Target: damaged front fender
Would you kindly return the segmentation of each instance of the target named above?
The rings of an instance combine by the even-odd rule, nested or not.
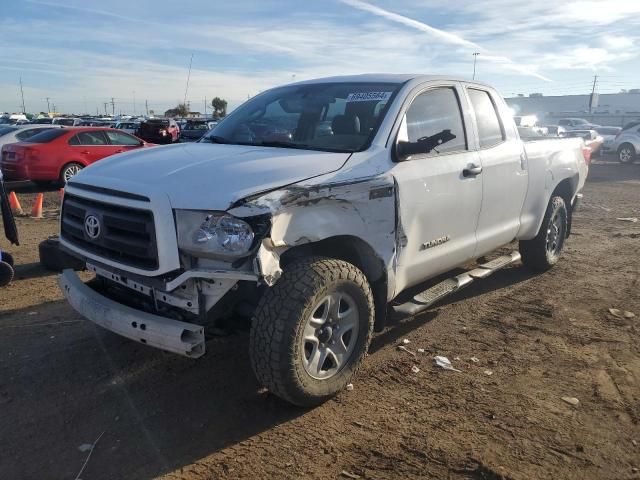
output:
[[[273,285],[282,273],[279,258],[287,249],[340,236],[346,236],[358,238],[370,246],[376,261],[387,274],[388,279],[394,278],[393,268],[396,251],[396,187],[392,176],[386,175],[348,181],[305,186],[295,185],[252,198],[229,210],[230,213],[241,218],[269,213],[271,217],[271,228],[270,237],[263,240],[256,257],[257,268],[267,285]]]

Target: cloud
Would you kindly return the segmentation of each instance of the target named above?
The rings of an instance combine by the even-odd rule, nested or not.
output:
[[[360,0],[338,0],[341,2],[354,8],[368,12],[373,14],[404,25],[416,30],[429,34],[437,39],[451,44],[476,50],[483,54],[483,58],[498,65],[518,73],[525,75],[529,75],[545,81],[551,81],[550,79],[538,73],[528,65],[516,63],[507,57],[503,56],[491,55],[485,48],[458,35],[439,29],[420,21],[389,11]]]

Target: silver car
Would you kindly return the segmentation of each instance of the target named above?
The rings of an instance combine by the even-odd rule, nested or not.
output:
[[[640,125],[635,125],[632,127],[621,131],[615,138],[611,146],[611,150],[617,152],[617,158],[622,163],[633,163],[640,152]]]
[[[62,125],[39,125],[29,124],[27,125],[0,125],[0,149],[6,144],[15,143],[25,141],[36,134],[53,128],[62,128]]]
[[[617,135],[622,131],[621,127],[604,126],[595,128],[598,134],[602,136],[603,139],[602,150],[604,152],[612,151],[614,142]]]

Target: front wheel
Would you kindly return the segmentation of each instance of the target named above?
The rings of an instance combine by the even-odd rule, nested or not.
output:
[[[359,367],[365,355],[372,336],[374,321],[374,302],[370,286],[364,274],[356,267],[348,262],[320,257],[296,260],[288,265],[276,285],[266,291],[259,304],[252,322],[250,338],[250,353],[252,366],[258,380],[274,394],[296,405],[306,407],[318,405],[329,399],[345,388]]]
[[[81,171],[84,167],[80,163],[72,162],[63,167],[60,176],[60,182],[64,185],[75,175]]]
[[[550,200],[540,229],[536,237],[530,240],[520,240],[519,247],[523,264],[529,269],[540,272],[548,270],[556,264],[560,257],[568,231],[568,214],[566,205],[564,199],[559,196],[553,196]]]
[[[636,159],[636,152],[634,146],[628,143],[625,143],[619,147],[618,152],[618,159],[620,163],[633,163]]]

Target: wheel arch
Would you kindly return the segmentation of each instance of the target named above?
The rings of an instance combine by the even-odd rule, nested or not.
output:
[[[79,164],[84,168],[88,167],[88,162],[81,160],[67,160],[69,161],[64,161],[58,170],[57,177],[59,179],[60,179],[63,171],[66,167],[70,165],[75,163]]]
[[[323,256],[349,262],[361,270],[369,282],[373,293],[376,312],[375,328],[378,332],[384,327],[386,320],[388,281],[387,269],[384,261],[370,244],[361,238],[351,235],[336,235],[312,243],[308,243],[292,247],[285,251],[280,257],[280,266],[284,268],[293,261],[300,258],[314,256]]]

